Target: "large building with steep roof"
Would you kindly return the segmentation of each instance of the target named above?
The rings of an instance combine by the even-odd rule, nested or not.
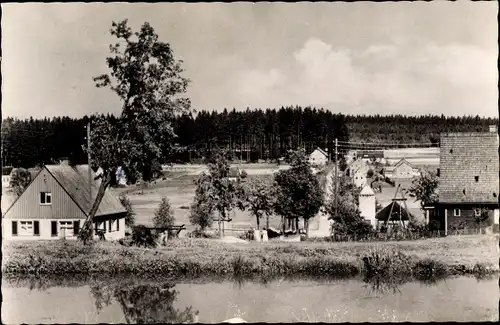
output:
[[[91,172],[91,179],[89,183],[88,166],[71,166],[63,164],[61,165],[47,165],[42,168],[27,188],[5,211],[2,217],[3,239],[19,239],[23,240],[68,238],[75,239],[89,213],[93,202],[98,192],[100,181],[95,179],[95,173]],[[125,219],[126,211],[118,199],[107,189],[94,218],[94,229],[104,230],[106,239],[119,239],[125,237]]]
[[[450,229],[464,226],[471,228],[498,225],[499,219],[499,138],[495,127],[490,132],[474,133],[449,133],[441,135],[440,148],[440,171],[438,188],[439,192],[439,203],[434,205],[432,214],[429,220],[439,223],[440,228],[446,232]],[[480,223],[477,221],[486,210],[488,217],[486,221]]]

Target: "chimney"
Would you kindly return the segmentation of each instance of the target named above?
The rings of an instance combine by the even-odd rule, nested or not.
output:
[[[489,128],[489,132],[492,133],[497,133],[497,126],[495,125],[490,125]]]

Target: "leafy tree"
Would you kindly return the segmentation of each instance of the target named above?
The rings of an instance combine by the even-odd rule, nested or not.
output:
[[[302,149],[290,153],[291,169],[279,171],[274,178],[276,185],[276,199],[274,207],[275,212],[284,219],[295,220],[295,226],[298,231],[298,219],[303,217],[306,236],[308,235],[309,219],[315,216],[319,211],[323,203],[323,191],[321,187],[317,176],[312,173],[310,164],[304,150]],[[284,229],[284,221],[283,223],[283,231]]]
[[[488,208],[480,207],[474,209],[474,219],[479,226],[480,227],[482,227],[483,222],[488,221],[490,218],[489,214],[489,210]]]
[[[335,206],[335,201],[333,196],[325,205],[325,212],[333,222],[332,227],[332,233],[336,234],[365,236],[372,232],[372,226],[365,221],[361,216],[361,213],[359,209],[359,196],[361,189],[353,184],[353,183],[346,180],[346,178],[339,178],[337,206]]]
[[[94,165],[103,168],[103,173],[98,192],[89,214],[78,236],[85,242],[90,239],[92,221],[104,194],[119,166],[124,166],[130,174],[139,173],[145,178],[150,175],[155,161],[161,158],[171,145],[174,135],[172,124],[175,113],[187,111],[190,107],[190,100],[178,96],[186,92],[188,80],[182,77],[181,61],[175,61],[170,44],[158,41],[158,36],[148,22],[144,23],[139,32],[133,33],[126,20],[116,23],[112,22],[111,34],[119,40],[110,46],[111,55],[106,61],[111,72],[94,78],[97,87],[107,87],[118,95],[123,104],[120,118],[112,124],[109,119],[101,117],[94,120],[92,128],[90,150]]]
[[[123,283],[119,284],[108,284],[99,282],[94,280],[90,284],[90,291],[95,301],[98,312],[104,307],[110,305],[114,299],[121,307],[127,324],[137,323],[146,324],[158,323],[173,324],[194,323],[197,319],[198,311],[193,310],[192,305],[182,310],[174,307],[179,292],[175,288],[173,283],[163,281],[163,282],[152,284]]]
[[[438,185],[438,178],[434,173],[422,171],[419,178],[415,179],[412,183],[412,186],[408,190],[409,193],[416,198],[416,201],[420,200],[421,209],[423,210],[425,205],[434,203],[438,202],[438,196],[436,192]]]
[[[135,222],[135,212],[129,199],[126,195],[125,193],[121,193],[119,197],[120,202],[127,212],[125,218],[125,223],[127,227],[131,227],[134,226]]]
[[[366,177],[368,178],[372,178],[374,176],[374,172],[373,169],[369,169],[367,172],[367,173]]]
[[[160,203],[158,208],[155,212],[155,214],[153,220],[154,226],[160,228],[173,226],[175,222],[174,214],[173,214],[169,200],[165,197],[163,197]]]
[[[192,222],[197,222],[196,224],[203,228],[202,225],[206,227],[211,221],[210,217],[216,210],[219,214],[219,227],[220,229],[222,220],[227,220],[229,212],[238,206],[241,186],[241,174],[238,174],[235,181],[229,178],[230,167],[224,150],[220,150],[213,155],[212,162],[208,164],[209,173],[202,173],[196,182],[197,188],[192,214]],[[207,215],[200,215],[203,211]]]
[[[31,174],[27,169],[23,168],[17,168],[13,169],[10,176],[11,176],[10,185],[11,186],[13,191],[16,196],[20,196],[32,181],[31,176]]]
[[[266,216],[266,229],[269,229],[269,217],[273,214],[274,198],[274,191],[273,184],[265,181],[259,178],[254,178],[244,183],[243,188],[243,207],[249,210],[252,215],[256,218],[257,229],[260,229],[260,219],[264,216]]]

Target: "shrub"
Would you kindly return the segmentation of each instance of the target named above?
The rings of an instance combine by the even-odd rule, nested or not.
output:
[[[160,203],[158,208],[155,212],[153,219],[154,226],[160,228],[167,228],[173,226],[174,226],[175,220],[171,207],[169,200],[165,197],[163,197]],[[169,236],[173,233],[170,229],[169,232],[168,230]]]
[[[131,227],[135,224],[135,213],[133,209],[132,205],[129,199],[126,195],[125,193],[121,193],[119,197],[120,202],[127,212],[125,219],[125,222],[126,226]]]
[[[144,247],[156,247],[157,243],[158,235],[151,232],[151,230],[144,226],[140,225],[136,226],[134,226],[132,232],[132,242],[135,246]]]

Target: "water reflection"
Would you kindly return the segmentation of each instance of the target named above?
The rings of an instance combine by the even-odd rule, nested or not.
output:
[[[462,277],[447,279],[443,286],[442,279],[418,281],[419,285],[411,278],[370,277],[353,279],[313,278],[233,279],[170,279],[123,277],[20,278],[16,277],[3,282],[9,289],[3,292],[8,292],[6,309],[12,309],[10,323],[38,323],[48,319],[52,322],[67,323],[76,321],[85,322],[82,313],[98,313],[93,322],[114,322],[119,319],[127,323],[197,323],[199,314],[202,322],[220,322],[225,319],[240,316],[248,321],[265,321],[269,322],[296,321],[289,313],[308,309],[302,320],[318,319],[325,311],[329,311],[328,321],[379,321],[384,319],[379,312],[391,307],[398,320],[412,319],[416,321],[462,319],[478,320],[489,317],[494,306],[489,305],[487,299],[496,296],[497,292],[486,290],[487,283],[476,284],[474,279]],[[45,301],[54,301],[58,297],[59,305],[67,302],[66,297],[74,297],[78,302],[65,315],[59,314],[58,307],[50,307]],[[26,303],[39,308],[28,316],[23,313]],[[488,292],[481,296],[481,301],[465,298],[485,290]],[[453,313],[443,305],[463,308],[460,315]],[[42,291],[38,293],[27,294],[27,289]],[[233,313],[233,306],[237,306],[238,314]],[[299,295],[308,299],[296,299]],[[331,311],[332,305],[339,311]],[[481,278],[478,282],[489,281]],[[398,294],[405,295],[403,300]],[[453,300],[454,296],[462,298]]]
[[[111,303],[113,299],[119,303],[123,312],[125,321],[129,324],[136,323],[148,324],[153,323],[191,323],[195,321],[199,311],[193,310],[192,306],[187,307],[183,310],[178,309],[173,306],[179,292],[174,289],[175,284],[169,282],[157,283],[135,284],[131,282],[123,283],[119,285],[107,285],[100,281],[93,281],[90,286],[90,291],[95,300],[96,309],[100,310]]]

